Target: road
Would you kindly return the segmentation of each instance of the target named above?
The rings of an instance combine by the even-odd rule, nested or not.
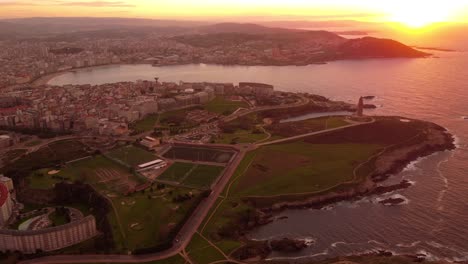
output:
[[[222,192],[229,182],[246,153],[259,147],[288,141],[338,130],[370,123],[366,123],[352,123],[351,125],[309,133],[288,138],[258,144],[232,145],[215,144],[207,145],[185,142],[182,144],[200,147],[201,146],[213,148],[228,148],[236,150],[236,153],[231,161],[227,166],[221,178],[214,188],[210,196],[203,200],[192,215],[179,232],[174,240],[173,246],[168,250],[156,253],[143,255],[61,255],[45,257],[19,262],[25,264],[49,264],[60,263],[64,264],[69,263],[97,263],[101,262],[128,263],[140,263],[160,260],[168,258],[176,255],[183,251],[189,244],[193,235],[195,234]],[[269,107],[262,107],[236,113],[228,117],[228,122],[245,115],[256,112],[274,109],[282,109],[305,105],[310,101],[304,97],[298,103],[281,106]]]
[[[234,148],[236,149],[236,153],[232,160],[226,168],[224,173],[218,183],[213,190],[212,194],[201,202],[198,207],[188,221],[184,225],[176,237],[174,241],[173,247],[165,251],[157,253],[144,255],[61,255],[45,257],[19,262],[25,264],[33,264],[74,263],[95,263],[102,262],[125,263],[137,263],[154,261],[168,258],[177,254],[187,247],[193,235],[194,235],[227,184],[247,152],[253,149],[253,146],[249,147],[238,147],[230,145],[216,145],[219,147]],[[194,146],[201,146],[197,144],[194,144]]]
[[[257,144],[258,147],[269,145],[286,142],[295,140],[307,137],[326,133],[334,131],[342,130],[344,129],[371,123],[375,122],[374,118],[372,121],[366,122],[353,122],[352,124],[335,128],[327,129],[309,133],[299,135],[281,139],[271,141]]]
[[[268,106],[258,107],[251,109],[247,109],[243,111],[239,111],[232,114],[232,115],[228,116],[223,119],[224,122],[229,122],[234,120],[238,118],[252,113],[265,111],[270,110],[284,109],[303,106],[308,104],[310,101],[310,99],[305,97],[301,96],[301,100],[298,101],[292,104],[281,105],[273,106]]]

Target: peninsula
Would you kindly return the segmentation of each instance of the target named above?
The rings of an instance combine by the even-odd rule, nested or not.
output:
[[[92,86],[44,86],[13,90],[0,101],[3,131],[1,156],[3,177],[0,185],[6,188],[1,197],[8,201],[2,204],[9,213],[2,216],[0,235],[0,251],[10,252],[4,259],[20,260],[24,263],[196,263],[200,264],[224,262],[244,263],[253,259],[260,262],[272,252],[294,252],[309,246],[307,242],[293,237],[268,241],[250,241],[247,234],[258,226],[279,220],[276,213],[288,208],[318,208],[334,202],[411,187],[407,181],[389,186],[385,180],[418,158],[454,148],[453,138],[444,128],[432,123],[408,118],[366,115],[364,97],[356,105],[334,101],[318,95],[275,91],[272,85],[251,82],[231,83],[169,83],[156,80],[131,83],[120,83]],[[309,113],[321,113],[319,118],[307,118]]]

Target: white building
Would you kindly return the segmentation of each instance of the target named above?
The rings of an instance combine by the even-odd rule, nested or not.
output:
[[[140,143],[141,145],[146,147],[147,148],[151,150],[157,147],[161,144],[160,139],[155,138],[147,136],[148,137],[143,138],[141,142]]]

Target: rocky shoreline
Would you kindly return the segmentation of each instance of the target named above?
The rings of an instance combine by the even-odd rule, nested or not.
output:
[[[288,209],[321,209],[328,205],[343,201],[349,201],[358,200],[366,196],[377,195],[388,193],[398,190],[408,188],[412,185],[409,181],[404,180],[397,184],[386,186],[379,184],[389,177],[402,171],[412,162],[435,153],[455,149],[454,138],[446,129],[435,124],[431,124],[430,129],[426,132],[427,140],[414,145],[403,145],[390,150],[377,158],[376,163],[377,169],[363,182],[355,186],[314,196],[301,201],[276,203],[271,206],[257,209],[255,220],[249,222],[245,229],[240,232],[246,241],[245,247],[238,249],[250,258],[257,257],[263,259],[267,257],[266,252],[270,253],[274,250],[267,251],[259,250],[258,246],[264,243],[270,243],[273,241],[251,241],[245,238],[245,234],[258,227],[284,218],[274,216],[281,212]],[[390,198],[379,202],[385,205],[396,205],[405,202],[402,198]],[[301,239],[289,239],[289,244],[300,244]],[[296,247],[294,251],[299,251],[308,246]],[[255,256],[254,252],[261,253]]]
[[[311,197],[305,200],[294,202],[287,202],[277,203],[269,207],[258,209],[266,215],[271,215],[287,209],[303,209],[312,208],[319,209],[331,204],[347,200],[356,200],[366,196],[383,194],[410,187],[412,185],[407,181],[403,181],[398,184],[387,186],[383,186],[379,184],[384,181],[392,175],[397,174],[404,170],[410,163],[415,161],[420,158],[428,156],[437,152],[451,150],[455,149],[454,138],[445,128],[433,124],[427,135],[429,140],[415,145],[404,146],[390,150],[386,153],[382,154],[376,161],[376,165],[377,169],[363,182],[356,186]]]

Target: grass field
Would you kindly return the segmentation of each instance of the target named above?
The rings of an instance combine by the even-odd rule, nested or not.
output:
[[[2,161],[6,163],[10,162],[15,159],[21,156],[27,152],[27,150],[25,149],[15,149],[7,152],[5,154],[2,158]]]
[[[142,120],[137,121],[130,126],[134,131],[137,134],[144,133],[142,132],[152,131],[154,128],[158,120],[159,119],[158,114],[150,114],[142,119]]]
[[[197,165],[194,169],[185,179],[182,183],[184,185],[191,186],[196,188],[209,189],[210,187],[221,174],[225,167],[217,166],[201,165]]]
[[[170,159],[177,159],[191,161],[213,162],[222,163],[227,163],[231,158],[233,154],[232,152],[210,148],[194,147],[175,146],[165,153],[163,157]]]
[[[195,165],[191,163],[185,163],[177,162],[173,164],[165,171],[158,178],[158,179],[167,181],[180,182],[181,182],[186,175],[190,172]]]
[[[106,154],[132,167],[136,167],[138,165],[155,160],[157,157],[153,153],[138,147],[130,145],[113,150]]]
[[[192,189],[168,187],[161,189],[152,188],[125,196],[120,193],[128,188],[140,183],[140,178],[130,173],[128,169],[102,156],[80,161],[70,164],[57,175],[74,179],[78,179],[91,184],[100,192],[112,201],[115,212],[108,213],[108,220],[112,227],[117,252],[153,247],[166,243],[172,234],[172,230],[178,226],[184,219],[192,207],[197,205],[200,191]],[[181,196],[191,195],[189,200],[177,201]]]
[[[211,263],[216,261],[225,260],[225,259],[221,252],[209,244],[208,241],[199,234],[195,234],[192,239],[186,250],[190,258],[197,264],[202,264]]]
[[[214,100],[213,100],[206,104],[204,107],[207,111],[220,114],[227,115],[231,114],[239,108],[243,107],[244,108],[248,108],[248,104],[246,102],[242,101],[235,101],[227,100],[226,98],[217,96]]]
[[[61,215],[56,212],[54,212],[49,215],[50,222],[51,221],[53,224],[53,226],[58,226],[63,225],[69,223],[66,218],[65,215]]]
[[[158,180],[175,182],[175,183],[200,189],[209,189],[216,179],[220,176],[222,171],[224,170],[224,166],[198,165],[200,164],[184,163],[176,162],[167,169],[163,174],[158,177]]]
[[[116,224],[118,228],[113,228],[114,233],[119,232],[123,233],[114,235],[117,239],[118,247],[122,249],[134,250],[140,248],[149,248],[167,242],[174,228],[185,218],[191,207],[196,205],[196,196],[200,195],[200,192],[191,189],[175,188],[167,188],[160,190],[148,190],[144,193],[140,192],[129,196],[112,198],[112,201],[117,211],[118,218],[110,221],[115,224],[119,220],[120,225]],[[176,202],[172,199],[182,195],[187,195],[190,193],[194,196],[191,199],[183,202]]]
[[[267,130],[271,132],[273,136],[284,137],[289,137],[328,129],[349,125],[349,123],[345,121],[344,117],[320,117],[322,118],[317,118],[300,121],[293,122],[279,123],[273,124],[267,127]]]
[[[30,147],[36,146],[42,143],[42,140],[34,140],[27,142],[25,145],[25,146]]]
[[[353,169],[361,163],[365,162],[370,156],[378,151],[383,146],[368,144],[308,144],[300,141],[291,143],[267,146],[260,149],[257,154],[251,166],[240,180],[236,184],[232,190],[234,195],[241,197],[246,196],[265,196],[283,194],[290,194],[310,192],[319,192],[338,185],[345,182],[353,181]]]
[[[63,179],[60,179],[52,177],[52,175],[48,175],[48,172],[52,170],[50,169],[41,169],[32,173],[27,179],[28,184],[30,188],[35,189],[47,190],[53,188],[55,184],[63,181]],[[73,180],[75,179],[69,178],[69,180]]]
[[[48,146],[44,147],[39,150],[9,164],[3,168],[0,172],[11,177],[26,177],[38,169],[49,168],[64,164],[69,161],[88,156],[89,154],[85,145],[78,141],[72,140],[66,140],[53,143]]]
[[[237,130],[233,133],[229,134],[230,133],[225,133],[221,134],[219,138],[215,140],[215,143],[225,144],[240,143],[254,143],[261,140],[266,139],[267,135],[263,133],[253,133],[252,131],[248,130]]]
[[[246,154],[214,208],[210,212],[198,231],[217,245],[227,255],[239,246],[230,237],[242,226],[247,224],[256,207],[270,206],[278,202],[303,200],[315,195],[332,190],[347,188],[361,182],[374,168],[374,162],[371,157],[385,147],[401,143],[405,144],[419,142],[421,134],[428,124],[416,121],[402,122],[397,118],[380,118],[374,123],[319,135],[292,142],[266,146]]]

